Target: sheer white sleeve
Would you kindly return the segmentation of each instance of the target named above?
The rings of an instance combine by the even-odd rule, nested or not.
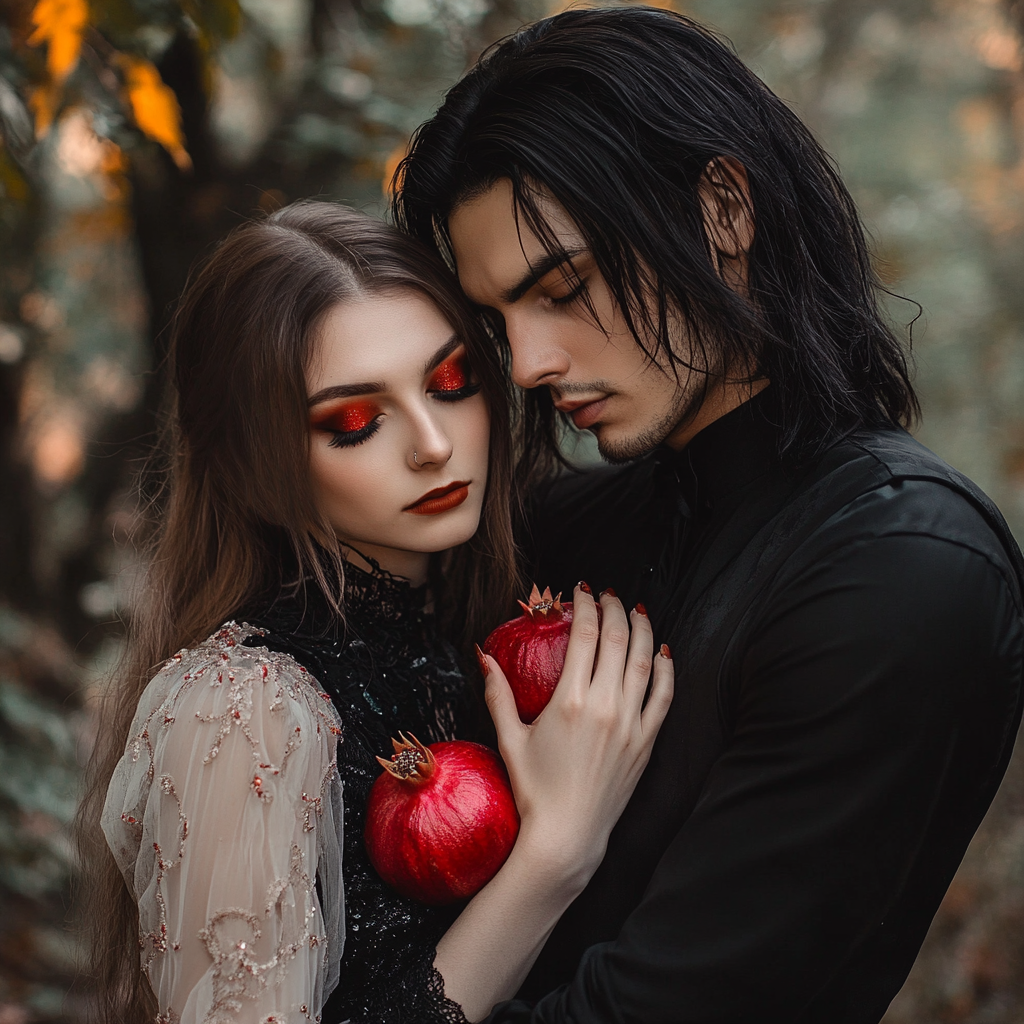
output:
[[[341,867],[342,791],[335,758],[341,727],[334,707],[311,675],[289,656],[240,645],[258,630],[230,622],[205,643],[175,655],[151,681],[140,700],[127,748],[112,777],[103,814],[103,831],[139,908],[142,965],[158,999],[160,1024],[261,1024],[318,1021],[323,1001],[337,983],[344,929]]]

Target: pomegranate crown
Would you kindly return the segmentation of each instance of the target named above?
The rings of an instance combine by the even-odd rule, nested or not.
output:
[[[392,739],[394,753],[389,761],[377,756],[378,761],[387,772],[399,780],[420,784],[427,781],[434,773],[436,762],[433,753],[410,733],[408,737],[400,732],[400,740]]]
[[[552,598],[550,587],[546,587],[542,594],[535,583],[534,584],[530,595],[528,604],[522,601],[517,601],[523,610],[525,615],[532,619],[538,616],[546,619],[549,615],[557,620],[562,614],[561,593]]]

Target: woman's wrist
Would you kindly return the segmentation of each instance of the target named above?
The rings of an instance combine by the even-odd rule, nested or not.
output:
[[[523,865],[538,886],[554,897],[559,896],[567,897],[569,902],[581,893],[603,859],[604,849],[590,848],[576,841],[566,841],[565,828],[553,828],[541,821],[523,820],[515,845],[509,859]]]

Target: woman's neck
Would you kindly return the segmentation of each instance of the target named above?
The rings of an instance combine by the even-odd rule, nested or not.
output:
[[[406,551],[359,542],[358,549],[342,542],[345,559],[365,571],[373,572],[374,568],[363,555],[373,559],[379,567],[393,576],[407,579],[413,587],[419,587],[428,581],[429,553]]]

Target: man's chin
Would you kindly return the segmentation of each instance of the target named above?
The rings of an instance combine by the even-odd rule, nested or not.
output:
[[[613,432],[606,427],[599,427],[595,434],[598,451],[604,461],[610,464],[617,465],[627,464],[644,456],[662,443],[667,435],[667,431],[648,429],[636,435],[624,436],[618,432]]]
[[[632,433],[628,424],[595,424],[593,430],[601,457],[610,464],[625,464],[639,459],[663,444],[678,426],[684,420],[694,411],[700,397],[683,393],[675,407],[666,411],[658,421],[637,426]]]

